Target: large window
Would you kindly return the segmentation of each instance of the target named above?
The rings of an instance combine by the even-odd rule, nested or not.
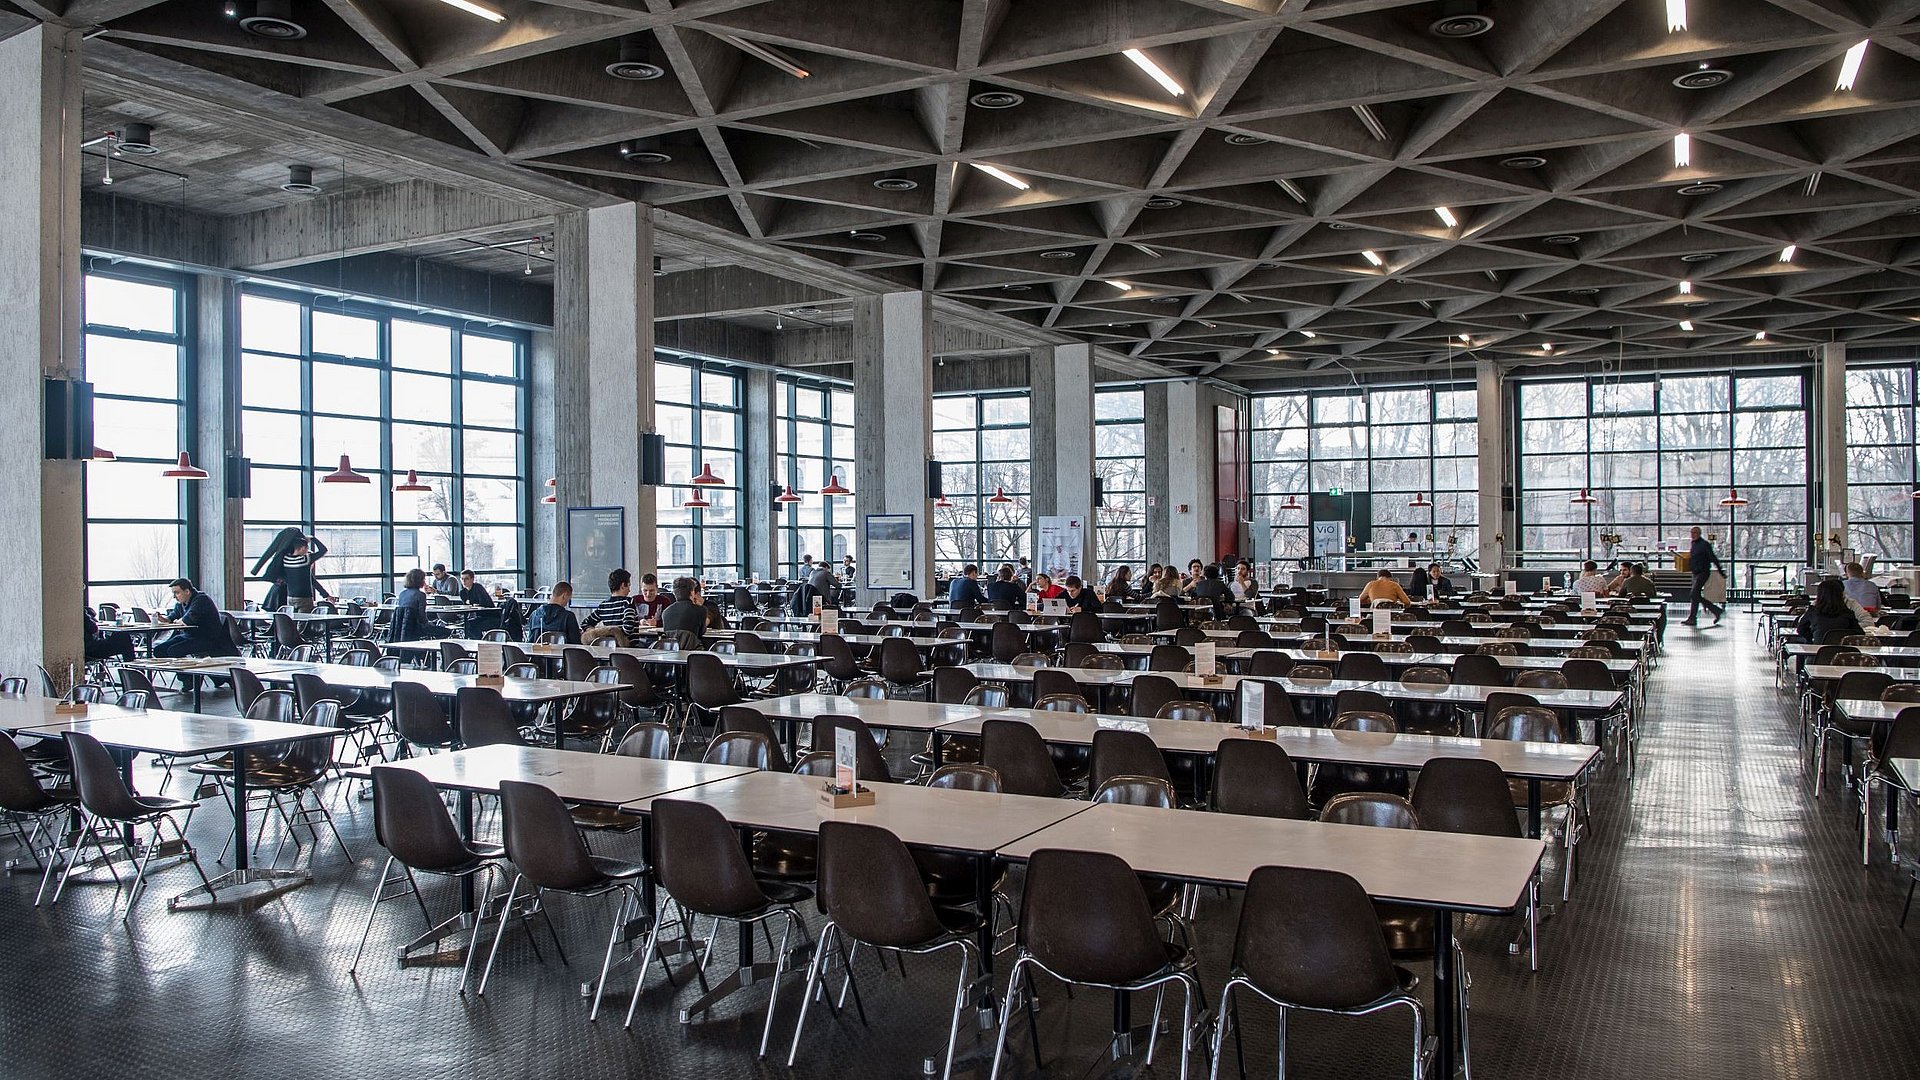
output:
[[[1031,445],[1030,398],[1026,393],[944,395],[933,398],[934,455],[941,463],[942,487],[949,507],[934,506],[935,572],[956,572],[967,563],[980,563],[985,572],[1029,552],[1031,527],[1030,480]]]
[[[1920,486],[1920,477],[1915,474],[1915,367],[1910,363],[1896,366],[1850,367],[1846,374],[1846,411],[1848,476],[1846,546],[1882,559],[1905,563],[1916,559],[1915,513],[1920,504],[1912,495]]]
[[[1098,391],[1095,396],[1095,472],[1103,484],[1103,505],[1096,509],[1096,556],[1099,580],[1105,581],[1119,565],[1131,564],[1144,571],[1146,556],[1145,502],[1146,494],[1144,393],[1139,388]]]
[[[1342,388],[1263,395],[1253,398],[1252,453],[1254,520],[1272,528],[1274,558],[1303,560],[1309,553],[1307,498],[1311,492],[1370,492],[1375,543],[1388,544],[1415,533],[1423,545],[1468,556],[1477,549],[1477,429],[1475,393],[1471,387],[1445,386]]]
[[[662,575],[691,575],[730,581],[744,577],[741,552],[741,423],[742,378],[725,368],[656,360],[656,429],[666,437],[666,486],[657,489],[657,566]],[[691,481],[705,466],[724,483],[694,486]],[[696,490],[711,506],[702,509],[683,506]]]
[[[777,410],[775,483],[783,490],[790,488],[802,498],[800,503],[776,504],[776,574],[795,574],[804,554],[836,564],[853,551],[857,512],[853,497],[827,498],[816,493],[836,474],[844,486],[852,485],[854,401],[851,391],[843,386],[781,376],[776,385]]]
[[[84,377],[94,384],[96,444],[117,458],[86,465],[86,572],[89,603],[109,602],[152,609],[172,604],[165,584],[188,571],[191,485],[158,476],[174,462],[190,431],[191,368],[184,327],[184,289],[173,277],[139,277],[89,273],[84,280]]]
[[[377,597],[393,590],[406,570],[443,563],[456,570],[473,569],[484,584],[525,584],[526,456],[525,340],[498,330],[476,333],[457,321],[276,291],[248,291],[241,300],[241,371],[244,447],[252,465],[244,550],[249,567],[280,528],[308,523],[330,552],[317,569],[328,589],[341,597]],[[372,483],[325,483],[345,455]],[[427,492],[395,492],[411,469]],[[263,598],[269,584],[249,579],[248,598]]]
[[[1800,371],[1769,371],[1738,374],[1679,374],[1613,379],[1524,382],[1518,385],[1520,544],[1526,551],[1567,551],[1598,558],[1620,549],[1628,553],[1685,544],[1688,530],[1697,525],[1720,538],[1720,550],[1740,560],[1799,561],[1807,553],[1807,381]],[[1749,503],[1736,509],[1720,505],[1735,488]],[[1587,505],[1572,501],[1584,486],[1596,501]],[[1736,534],[1734,545],[1725,543],[1730,526]],[[1601,539],[1609,535],[1621,537],[1616,545]]]

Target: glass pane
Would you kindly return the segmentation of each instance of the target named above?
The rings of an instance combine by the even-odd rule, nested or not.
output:
[[[244,405],[290,409],[300,409],[302,405],[301,380],[301,363],[295,359],[249,353],[242,356],[242,400]]]
[[[468,379],[463,381],[462,395],[463,423],[513,429],[518,429],[520,425],[516,411],[519,390],[513,385]]]
[[[300,304],[252,295],[243,295],[241,302],[241,342],[243,348],[298,355],[302,350],[301,340],[302,308]]]
[[[156,467],[150,462],[90,462],[85,471],[87,503],[86,512],[89,518],[179,518],[182,485],[174,481],[158,479]]]
[[[392,415],[398,419],[414,419],[446,423],[452,421],[452,380],[436,376],[395,372],[392,376]],[[318,382],[316,377],[316,394],[318,390]]]
[[[725,406],[737,406],[740,390],[740,381],[737,377],[713,371],[701,371],[700,376],[701,401],[704,403]]]
[[[1585,383],[1568,382],[1564,383],[1523,383],[1518,390],[1521,415],[1527,418],[1550,417],[1570,417],[1586,415],[1587,409],[1587,396]]]
[[[94,404],[95,443],[113,451],[120,457],[145,457],[165,460],[174,458],[178,452],[181,408],[176,405],[98,398]]]
[[[313,448],[312,463],[321,473],[332,472],[342,454],[350,455],[358,470],[365,472],[381,468],[380,441],[380,425],[376,421],[321,417],[313,419]],[[358,485],[327,485],[332,486],[362,486]]]
[[[975,400],[970,397],[936,397],[933,402],[932,426],[936,430],[948,430],[969,431],[975,428]]]
[[[169,523],[142,523],[138,524],[88,524],[88,578],[98,581],[121,580],[169,580],[180,575],[183,569],[180,556],[180,526]]]
[[[315,411],[354,416],[377,416],[380,408],[380,373],[377,368],[344,364],[314,363],[312,377],[312,392]]]
[[[453,432],[451,428],[395,423],[392,429],[394,467],[396,471],[415,470],[420,472],[448,473],[453,470]]]
[[[266,468],[256,465],[251,470],[251,497],[244,502],[244,517],[249,522],[296,522],[304,519],[301,500],[302,472],[298,470]],[[259,552],[250,552],[250,559]]]
[[[392,367],[424,371],[448,373],[452,371],[452,331],[444,326],[397,319],[390,322]]]
[[[371,319],[315,310],[312,314],[312,349],[315,354],[327,354],[350,358],[379,360],[379,323]]]
[[[467,428],[464,432],[465,471],[469,476],[478,474],[515,475],[519,472],[518,455],[520,440],[514,434]]]
[[[172,335],[178,332],[177,318],[178,292],[166,286],[89,274],[84,283],[84,320],[90,324]]]
[[[243,445],[245,456],[256,462],[301,465],[304,446],[301,433],[301,418],[297,414],[259,411],[249,409],[242,412]]]
[[[675,402],[689,404],[693,401],[692,388],[693,373],[691,368],[678,364],[655,362],[656,399],[665,402]]]
[[[487,571],[517,571],[521,568],[520,551],[522,529],[515,527],[481,527],[469,526],[463,530],[465,546],[463,568],[474,570],[481,581],[491,584],[493,579],[489,579]]]
[[[465,486],[465,510],[466,520],[477,523],[514,523],[518,521],[522,495],[521,485],[517,480],[497,479],[469,479]]]
[[[517,359],[519,351],[516,343],[505,339],[469,334],[462,337],[462,368],[463,372],[513,378],[518,375]]]
[[[85,340],[84,366],[85,378],[94,383],[96,394],[178,399],[179,394],[179,373],[181,350],[176,345],[89,334]]]
[[[371,483],[314,483],[314,511],[316,520],[347,521],[352,522],[379,521],[381,497],[386,478],[382,474],[374,473]]]
[[[1097,420],[1122,419],[1134,419],[1144,417],[1144,392],[1135,391],[1101,391],[1095,395],[1095,415]]]
[[[981,400],[981,426],[1006,425],[1022,425],[1030,423],[1030,400],[1025,397],[992,397]]]

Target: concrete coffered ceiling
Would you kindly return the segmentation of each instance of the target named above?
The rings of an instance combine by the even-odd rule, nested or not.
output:
[[[318,130],[387,131],[390,150],[496,192],[568,206],[630,198],[655,204],[676,258],[700,267],[762,257],[816,270],[826,292],[925,287],[948,308],[1053,340],[1086,339],[1146,370],[1254,381],[1337,365],[1362,369],[1431,366],[1464,349],[1519,360],[1920,341],[1920,0],[1690,0],[1687,30],[1669,32],[1665,0],[500,0],[498,24],[434,0],[292,0],[284,15],[306,31],[297,41],[261,38],[205,0],[11,0],[24,14],[91,27],[89,111],[111,112],[143,85],[235,103]],[[437,238],[429,256],[525,267],[519,224],[490,236]],[[1835,89],[1848,49],[1871,41],[1852,89]],[[1121,52],[1136,48],[1180,90],[1176,95]],[[781,319],[780,306],[743,304],[742,320]],[[624,57],[653,79],[609,75]],[[1676,165],[1675,135],[1686,133],[1690,160]]]

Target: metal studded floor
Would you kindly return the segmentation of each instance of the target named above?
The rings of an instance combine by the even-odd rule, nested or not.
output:
[[[1909,1078],[1920,1074],[1920,919],[1895,927],[1907,878],[1878,851],[1872,868],[1859,867],[1854,819],[1833,789],[1816,804],[1797,747],[1790,697],[1778,691],[1748,615],[1711,630],[1674,626],[1653,682],[1638,779],[1608,772],[1598,783],[1574,901],[1545,925],[1543,970],[1533,975],[1507,948],[1512,920],[1469,920],[1464,935],[1472,978],[1472,1066],[1479,1078],[1666,1077]],[[357,865],[327,846],[315,866],[318,881],[249,913],[168,913],[164,897],[186,889],[187,868],[161,875],[129,926],[120,923],[110,885],[75,885],[59,907],[32,908],[33,876],[19,873],[0,883],[0,1078],[231,1076],[467,1078],[552,1076],[915,1077],[943,1042],[950,969],[944,961],[907,962],[908,981],[864,959],[859,970],[871,1027],[814,1016],[795,1068],[754,1058],[765,996],[746,994],[690,1026],[676,1019],[690,992],[670,989],[653,968],[632,1031],[620,1027],[632,971],[612,981],[607,1013],[590,1025],[577,985],[592,974],[607,916],[599,902],[555,901],[553,910],[573,968],[511,936],[486,997],[456,995],[459,967],[397,967],[390,947],[420,929],[418,909],[383,904],[359,975],[347,972],[379,858],[365,802],[340,819]],[[1357,1021],[1298,1016],[1290,1022],[1290,1070],[1295,1077],[1406,1076],[1404,1016]],[[1109,1006],[1098,994],[1046,1000],[1040,1032],[1047,1068],[1037,1073],[1023,1033],[1010,1076],[1102,1076]],[[1209,895],[1202,908],[1206,983],[1217,993],[1238,899]],[[1249,1010],[1247,1046],[1251,1074],[1273,1075],[1272,1019]],[[213,805],[195,817],[193,837],[210,853],[219,849],[227,821]],[[790,1032],[799,988],[785,984],[775,1040]],[[982,1046],[966,1037],[975,1057],[956,1075],[985,1076]],[[1178,1075],[1165,1049],[1152,1075]],[[450,907],[452,892],[430,885],[429,900]]]

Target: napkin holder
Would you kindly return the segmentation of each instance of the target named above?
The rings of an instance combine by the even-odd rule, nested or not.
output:
[[[82,701],[73,701],[63,699],[55,702],[53,710],[56,715],[84,715],[88,713],[89,703]]]
[[[876,797],[872,787],[857,784],[852,792],[837,791],[830,785],[822,786],[819,803],[824,810],[840,810],[875,805]]]
[[[482,674],[475,677],[477,686],[497,688],[505,686],[505,677],[500,674]]]
[[[1196,676],[1197,681],[1201,684],[1207,686],[1215,686],[1223,684],[1225,680],[1223,676],[1217,673]]]
[[[1387,641],[1392,639],[1392,634],[1387,634],[1375,633],[1370,635],[1372,641]]]
[[[1243,737],[1273,742],[1277,740],[1277,729],[1270,727],[1262,727],[1258,728],[1242,727],[1240,730]]]
[[[1315,658],[1320,660],[1335,661],[1340,660],[1341,654],[1338,650],[1319,650],[1314,653]]]

